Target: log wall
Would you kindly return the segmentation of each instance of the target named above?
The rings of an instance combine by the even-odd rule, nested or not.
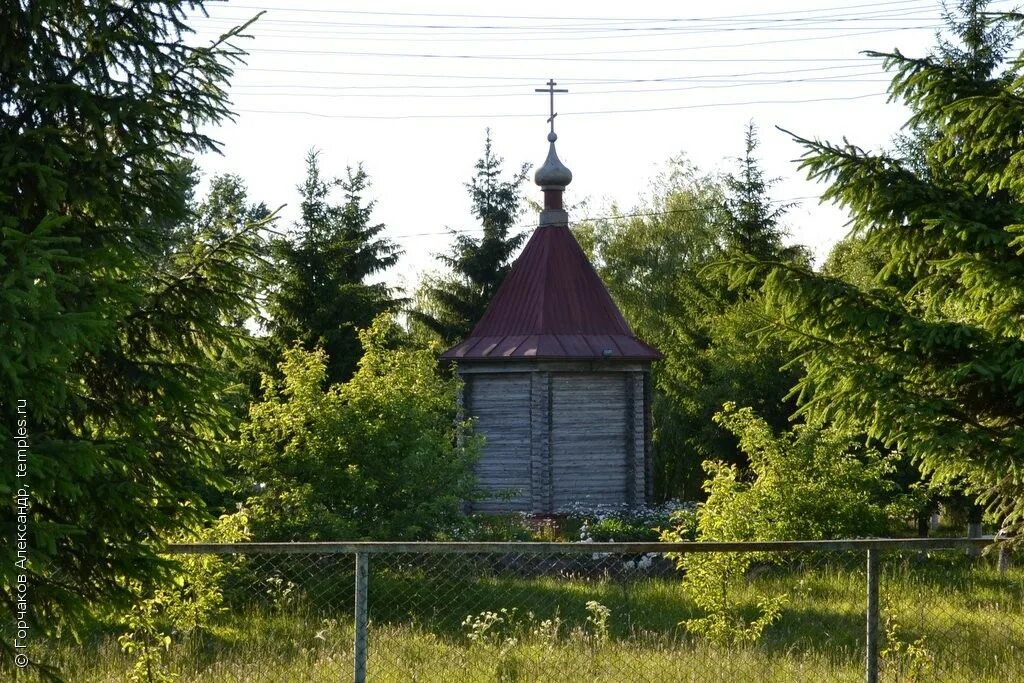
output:
[[[541,365],[520,373],[504,367],[502,372],[462,372],[465,385],[463,400],[467,415],[476,418],[476,430],[486,438],[482,456],[475,469],[480,487],[496,493],[495,497],[473,503],[473,509],[484,512],[521,511],[547,515],[574,504],[641,504],[649,495],[649,386],[647,369],[632,365],[594,370]]]

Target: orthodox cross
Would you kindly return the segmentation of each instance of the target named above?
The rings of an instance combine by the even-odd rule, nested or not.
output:
[[[554,93],[565,93],[569,91],[566,89],[555,89],[556,82],[551,78],[547,83],[548,88],[535,89],[535,92],[540,92],[549,93],[550,97],[550,116],[547,122],[549,122],[551,127],[551,133],[554,133],[554,120],[557,115],[554,110]]]

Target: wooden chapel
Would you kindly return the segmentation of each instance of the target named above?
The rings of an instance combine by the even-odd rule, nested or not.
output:
[[[474,510],[485,512],[519,511],[539,515],[555,514],[570,507],[645,503],[651,493],[650,435],[650,365],[662,354],[636,337],[571,232],[562,196],[573,175],[556,155],[553,111],[548,155],[534,177],[543,192],[544,202],[538,225],[483,315],[466,339],[442,354],[442,362],[454,362],[464,382],[463,407],[486,442],[475,470],[480,486],[494,496],[474,503]]]

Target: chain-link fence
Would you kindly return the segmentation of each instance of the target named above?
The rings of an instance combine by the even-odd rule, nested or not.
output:
[[[170,680],[205,682],[388,681],[1009,681],[1024,680],[1024,571],[1007,564],[990,538],[753,543],[628,544],[624,543],[382,543],[189,545],[172,548],[185,571],[153,609],[122,630],[72,645],[47,644],[47,654],[74,681],[123,681],[145,666]]]

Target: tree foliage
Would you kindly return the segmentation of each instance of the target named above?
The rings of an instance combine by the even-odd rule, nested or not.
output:
[[[575,230],[583,247],[589,251],[603,280],[636,333],[665,353],[665,359],[653,367],[653,450],[656,496],[695,499],[701,494],[701,462],[712,457],[743,462],[736,438],[711,420],[726,401],[739,401],[756,409],[776,427],[784,426],[794,406],[784,398],[795,380],[793,372],[781,369],[786,360],[781,344],[759,345],[755,333],[766,324],[762,303],[753,286],[731,292],[724,276],[708,267],[749,246],[761,253],[772,249],[780,258],[792,258],[799,250],[782,245],[781,212],[767,196],[773,182],[765,178],[754,156],[756,139],[748,127],[745,156],[740,161],[740,174],[726,178],[702,174],[682,158],[673,160],[667,172],[655,181],[651,198],[629,215],[585,223]]]
[[[281,366],[283,380],[265,377],[264,400],[252,407],[238,444],[238,465],[251,492],[247,502],[255,535],[261,540],[415,539],[425,537],[458,514],[461,502],[470,498],[474,489],[471,468],[476,443],[470,438],[465,447],[456,444],[458,379],[439,376],[435,349],[387,350],[395,325],[383,316],[359,336],[366,351],[354,376],[345,384],[327,385],[327,358],[322,350],[306,351],[298,347],[287,351]]]
[[[736,159],[737,170],[725,176],[725,208],[727,219],[725,235],[726,246],[729,250],[762,258],[781,257],[788,260],[805,257],[802,247],[788,247],[784,245],[785,234],[781,221],[792,204],[772,202],[769,193],[777,178],[767,178],[756,155],[758,141],[756,124],[752,121],[747,124],[744,134],[744,154]]]
[[[327,357],[328,378],[332,382],[346,381],[354,372],[363,352],[357,330],[368,327],[378,315],[397,306],[400,302],[385,283],[368,281],[397,262],[400,252],[396,244],[379,236],[385,225],[370,223],[374,202],[362,198],[368,187],[368,176],[362,167],[348,168],[344,179],[326,179],[321,174],[318,151],[310,151],[306,158],[307,174],[304,182],[298,186],[301,197],[301,216],[291,235],[275,240],[273,250],[276,263],[274,276],[275,284],[269,303],[269,327],[280,352],[298,341],[306,350],[322,347]],[[331,193],[339,187],[345,197],[342,204],[331,204]]]
[[[852,235],[841,240],[832,248],[821,269],[822,274],[845,281],[863,290],[871,289],[886,263],[885,245],[868,243],[862,235]]]
[[[493,296],[509,271],[512,257],[526,238],[526,232],[511,233],[521,213],[523,201],[522,187],[530,165],[525,163],[510,179],[503,179],[503,159],[494,154],[489,128],[485,140],[484,154],[476,163],[476,174],[466,186],[470,196],[473,215],[480,220],[483,231],[479,238],[468,234],[452,232],[455,243],[452,254],[437,256],[450,272],[425,282],[418,298],[424,299],[422,305],[411,312],[412,318],[432,331],[446,344],[453,344],[464,338],[483,315]]]
[[[26,617],[37,634],[61,619],[72,622],[85,602],[127,595],[126,584],[151,578],[160,564],[155,548],[158,537],[204,518],[198,493],[214,479],[218,447],[230,420],[222,400],[229,383],[214,358],[240,350],[241,336],[224,320],[254,309],[252,273],[245,265],[261,253],[258,224],[222,230],[218,221],[182,241],[173,227],[189,219],[188,202],[192,182],[184,155],[217,149],[203,130],[230,116],[224,87],[244,53],[232,44],[238,30],[203,48],[189,43],[185,13],[198,4],[166,0],[134,4],[41,2],[8,4],[0,30],[0,267],[0,375],[4,389],[0,420],[2,462],[0,494],[10,501],[16,488],[28,488],[26,545],[3,543],[0,595],[6,614],[16,613],[14,576],[26,573],[31,593]],[[0,505],[0,533],[13,540],[19,520],[13,504]],[[26,477],[16,477],[18,432],[27,440]],[[16,563],[23,548],[29,557],[23,571]]]
[[[129,587],[134,592],[133,603],[125,614],[101,615],[104,619],[117,621],[123,630],[118,639],[121,650],[135,660],[126,680],[130,683],[172,683],[181,679],[166,660],[174,640],[198,637],[210,629],[219,613],[227,610],[224,593],[230,577],[237,575],[245,561],[238,556],[200,555],[181,555],[176,558],[170,577],[153,586],[134,581]],[[203,529],[172,535],[172,540],[181,543],[240,543],[250,540],[247,517],[243,511],[221,516]]]
[[[778,326],[807,371],[797,387],[803,413],[853,429],[862,429],[885,444],[905,451],[939,484],[962,482],[996,514],[1019,526],[1024,520],[1024,340],[1021,321],[1024,310],[1024,155],[1018,142],[1024,124],[1020,62],[1006,62],[1007,32],[1019,35],[1018,25],[1005,18],[986,22],[983,2],[963,2],[952,26],[953,37],[927,57],[911,58],[898,51],[877,55],[894,74],[890,93],[911,108],[910,129],[930,131],[918,139],[919,155],[870,153],[847,142],[841,144],[799,139],[807,148],[802,166],[812,178],[830,183],[824,196],[848,208],[866,249],[885,260],[867,289],[795,264],[740,262],[731,269],[734,283],[762,277]]]
[[[693,397],[702,382],[698,356],[710,343],[703,323],[723,309],[718,295],[721,289],[701,272],[705,265],[723,255],[724,197],[722,184],[714,177],[701,175],[684,157],[671,160],[668,169],[654,181],[650,197],[626,215],[613,206],[612,218],[583,222],[574,227],[575,234],[619,307],[637,335],[661,350],[666,357],[651,370],[654,387],[652,395],[652,433],[656,496],[679,495],[689,498],[699,492],[698,464],[692,462],[697,427],[695,417],[700,407]]]
[[[245,231],[252,225],[266,226],[258,236],[262,250],[268,246],[270,228],[276,219],[263,202],[251,202],[245,181],[236,174],[220,174],[211,176],[206,194],[201,200],[193,202],[191,219],[179,225],[179,242],[183,245],[194,245],[199,232],[206,232],[214,239],[221,239],[230,234]],[[258,387],[260,370],[266,367],[270,351],[266,338],[252,333],[258,318],[253,316],[251,308],[245,307],[227,313],[224,323],[234,328],[235,333],[246,340],[246,354],[222,357],[221,362],[225,371],[235,378],[239,386],[233,397],[233,413],[239,419],[244,416],[245,408]],[[240,285],[258,285],[255,291],[247,291],[262,309],[266,304],[266,290],[270,282],[271,273],[263,253],[240,261],[239,266],[257,277],[243,281]]]
[[[948,487],[930,486],[917,465],[904,457],[897,460],[896,469],[890,478],[905,490],[916,489],[918,506],[916,517],[918,534],[923,537],[929,534],[931,515],[941,504],[948,518],[964,510],[973,519],[980,518],[981,511],[961,491]],[[872,288],[880,271],[884,268],[886,261],[885,245],[869,244],[863,235],[851,235],[838,242],[830,252],[820,271],[826,275],[840,279],[866,291]]]

